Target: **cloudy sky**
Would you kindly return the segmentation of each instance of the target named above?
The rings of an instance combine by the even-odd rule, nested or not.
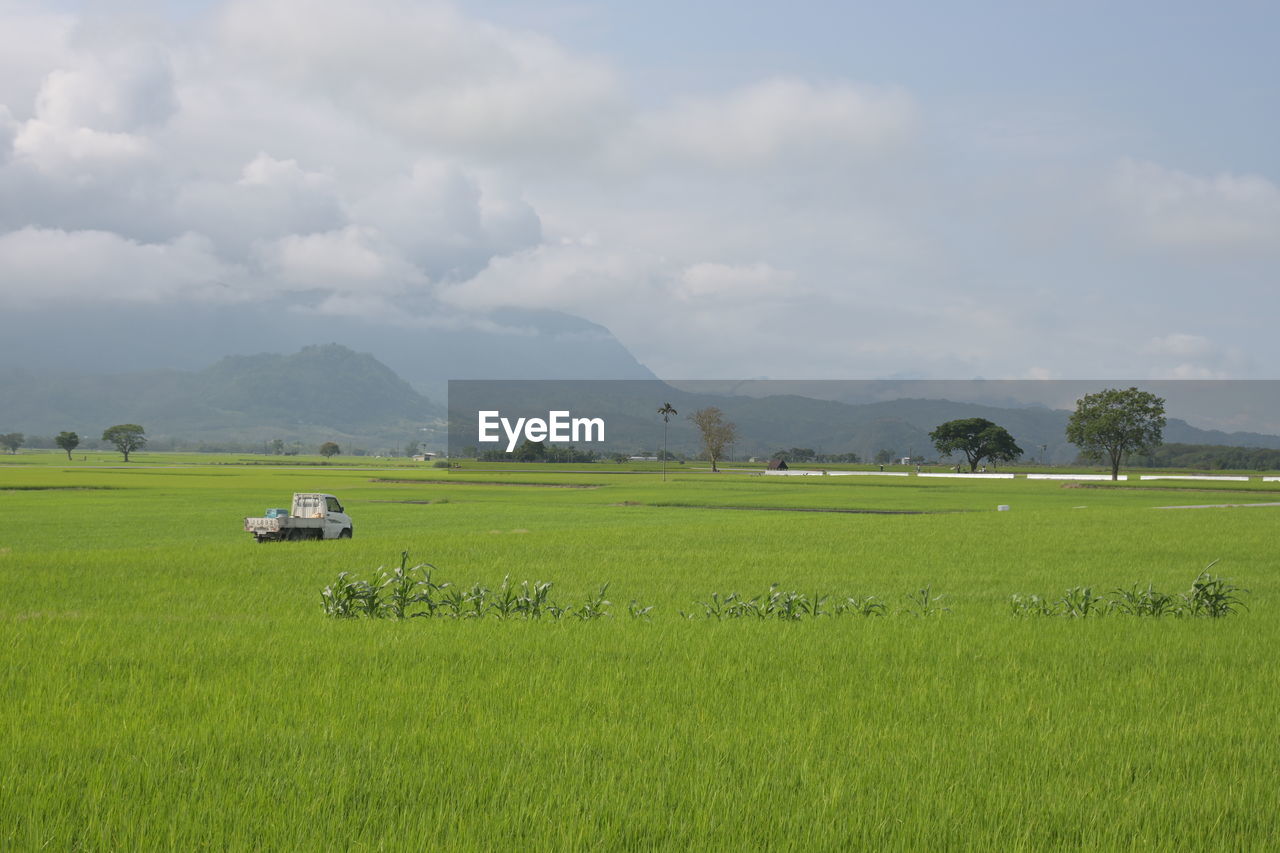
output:
[[[409,303],[460,318],[504,306],[561,309],[607,326],[644,364],[666,377],[1278,378],[1280,302],[1280,6],[1269,2],[848,3],[844,2],[411,2],[407,0],[194,0],[147,3],[0,0],[0,311],[62,301],[238,302],[262,287],[324,293],[324,312],[390,317]]]

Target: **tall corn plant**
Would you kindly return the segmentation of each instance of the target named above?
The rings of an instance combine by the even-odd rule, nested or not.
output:
[[[1220,618],[1237,613],[1239,609],[1248,609],[1239,594],[1249,592],[1225,579],[1213,575],[1208,571],[1219,562],[1215,560],[1200,573],[1194,581],[1190,590],[1181,596],[1186,615],[1213,618]]]
[[[932,588],[930,584],[905,597],[907,605],[901,612],[905,615],[924,617],[938,616],[950,612],[950,608],[943,606],[941,602],[945,596],[940,594],[936,596],[932,594]]]
[[[611,616],[611,612],[607,609],[613,604],[605,598],[609,583],[605,583],[594,596],[589,597],[574,615],[581,620],[593,620]]]
[[[1105,609],[1102,597],[1094,594],[1091,587],[1074,587],[1067,590],[1059,601],[1062,614],[1069,617],[1081,618],[1104,615]]]
[[[1145,588],[1135,585],[1128,589],[1117,589],[1112,591],[1112,598],[1108,605],[1109,610],[1124,615],[1154,617],[1177,614],[1178,610],[1178,603],[1175,596],[1155,590],[1149,582]]]
[[[365,611],[364,602],[372,590],[367,581],[351,578],[350,572],[341,572],[335,582],[325,587],[321,592],[324,614],[336,618],[355,618]]]

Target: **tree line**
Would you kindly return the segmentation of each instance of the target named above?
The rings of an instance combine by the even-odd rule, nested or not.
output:
[[[115,447],[117,451],[122,453],[125,462],[129,460],[129,454],[144,447],[147,441],[143,427],[135,424],[118,424],[104,430],[101,440]],[[75,431],[63,431],[53,438],[54,444],[65,452],[69,461],[73,452],[81,443],[81,438]],[[19,432],[0,434],[0,445],[8,449],[11,454],[16,454],[19,449],[27,443],[26,435]]]
[[[1080,398],[1067,424],[1066,438],[1078,447],[1085,458],[1107,463],[1115,480],[1123,459],[1134,454],[1153,453],[1160,447],[1165,420],[1164,399],[1133,387],[1126,389],[1108,389]],[[1017,461],[1024,453],[1006,428],[984,418],[963,418],[940,424],[928,435],[942,457],[960,456],[972,473],[984,462],[1005,463]],[[719,471],[718,464],[738,437],[737,426],[726,418],[722,410],[713,406],[694,411],[688,418],[698,429],[704,458],[710,462],[712,471]],[[551,462],[594,462],[606,458],[592,450],[558,446],[527,440],[511,453],[491,449],[478,457],[483,461]],[[857,453],[822,454],[810,448],[795,447],[777,451],[772,458],[795,462],[860,463]],[[666,424],[678,413],[668,402],[656,411],[664,422],[664,445],[659,457],[665,461],[671,457],[666,448]],[[882,465],[890,461],[892,451],[880,450],[874,460]],[[625,461],[625,455],[613,454],[616,461]]]
[[[1131,457],[1131,461],[1146,467],[1159,468],[1185,468],[1215,470],[1254,470],[1259,471],[1280,469],[1280,449],[1175,443],[1164,444],[1150,452]]]
[[[1181,467],[1256,470],[1280,469],[1280,450],[1207,445],[1161,444],[1165,420],[1164,399],[1134,387],[1126,389],[1109,389],[1080,398],[1066,426],[1066,439],[1080,448],[1083,458],[1108,463],[1113,480],[1126,457],[1152,467]],[[1005,428],[985,418],[964,418],[940,424],[928,435],[942,457],[961,455],[972,473],[985,461],[995,463],[1016,461],[1024,452]],[[737,437],[737,429],[717,406],[701,409],[688,416],[699,431],[704,454],[715,472]],[[512,454],[490,450],[479,457],[487,461],[586,463],[605,459],[598,451],[571,446],[563,447],[525,440]],[[146,430],[139,424],[118,424],[105,429],[101,440],[115,447],[127,463],[131,453],[147,446]],[[795,447],[774,453],[774,458],[797,462],[860,463],[857,453],[821,454],[810,448]],[[82,440],[76,432],[64,430],[53,441],[70,456]],[[664,445],[659,456],[663,461],[674,458],[666,448],[666,425],[678,412],[667,402],[657,411],[664,421]],[[22,432],[0,434],[0,445],[14,453],[27,442]],[[327,458],[342,453],[337,442],[324,442],[318,451]],[[876,461],[884,465],[892,453],[884,449],[876,454]],[[609,457],[625,461],[621,453]]]
[[[1084,458],[1110,465],[1112,480],[1117,479],[1120,466],[1126,457],[1134,454],[1154,452],[1161,445],[1163,430],[1166,424],[1164,399],[1134,387],[1126,389],[1108,389],[1080,398],[1066,428],[1066,440],[1079,447]],[[996,462],[1012,462],[1024,453],[1007,430],[986,419],[971,418],[945,422],[929,434],[940,454],[962,453],[973,472],[984,459]]]

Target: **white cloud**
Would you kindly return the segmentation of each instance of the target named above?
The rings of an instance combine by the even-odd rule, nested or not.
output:
[[[438,278],[471,277],[492,258],[536,246],[542,238],[541,224],[534,209],[520,198],[495,186],[485,187],[479,179],[447,161],[419,159],[408,174],[396,174],[351,204],[351,214],[357,221],[372,224],[425,271]]]
[[[348,226],[340,230],[306,235],[291,235],[259,246],[259,253],[268,274],[274,279],[300,289],[332,290],[338,293],[393,294],[428,284],[427,276],[397,255],[377,230],[366,226]]]
[[[255,158],[245,165],[237,185],[245,187],[284,187],[290,189],[328,189],[333,182],[329,177],[319,173],[304,171],[295,159],[278,160],[262,151]]]
[[[108,232],[25,228],[0,235],[0,264],[7,286],[0,289],[0,303],[12,308],[33,304],[125,301],[146,302],[177,297],[197,302],[232,301],[244,297],[243,271],[219,261],[207,239],[190,233],[165,244],[148,244],[130,240]]]
[[[1242,350],[1237,347],[1220,345],[1206,336],[1184,333],[1172,333],[1151,338],[1142,349],[1144,353],[1152,357],[1149,372],[1154,378],[1185,379],[1222,379],[1237,375],[1248,366],[1248,359]]]
[[[566,241],[559,244],[544,244],[531,249],[495,259],[483,270],[469,280],[440,288],[440,296],[445,302],[467,310],[480,310],[501,307],[554,308],[588,315],[611,302],[623,304],[644,298],[644,291],[653,292],[653,285],[646,280],[655,274],[657,259],[641,254],[603,248],[584,241]]]
[[[36,95],[48,73],[65,61],[69,54],[68,37],[78,21],[71,14],[53,13],[38,4],[0,0],[0,105],[6,105],[19,120],[29,119],[34,111]]]
[[[766,263],[735,265],[705,262],[689,266],[681,272],[672,289],[675,296],[683,301],[755,300],[797,297],[796,276],[793,272],[778,270]]]
[[[1280,189],[1271,178],[1239,174],[1195,175],[1133,158],[1108,171],[1124,135],[1099,131],[1087,118],[1023,109],[1009,122],[978,116],[976,132],[918,93],[833,77],[819,81],[769,72],[752,84],[672,94],[609,60],[583,55],[535,33],[499,27],[447,3],[400,0],[226,0],[181,34],[132,28],[125,16],[102,23],[0,0],[0,247],[0,300],[10,307],[35,298],[158,299],[234,298],[258,288],[302,290],[319,312],[383,317],[444,298],[453,314],[509,306],[563,310],[606,325],[645,363],[667,374],[832,376],[929,375],[1237,374],[1267,360],[1238,354],[1271,343],[1246,319],[1228,329],[1203,309],[1206,286],[1220,302],[1275,314],[1274,257],[1280,242]],[[1196,336],[1168,335],[1195,322]],[[628,100],[630,85],[651,100]]]
[[[465,154],[477,151],[515,156],[556,155],[591,144],[601,131],[602,121],[618,107],[619,94],[612,70],[604,64],[568,54],[551,41],[536,34],[506,30],[466,17],[449,4],[383,0],[371,3],[342,0],[317,4],[304,0],[241,0],[229,4],[222,16],[222,35],[230,50],[243,61],[259,66],[277,79],[329,98],[408,139],[440,145]]]
[[[1209,339],[1203,336],[1183,333],[1173,333],[1166,335],[1152,338],[1144,349],[1151,354],[1184,358],[1203,358],[1217,353],[1218,347]]]
[[[1225,173],[1207,177],[1190,174],[1145,161],[1125,160],[1114,169],[1107,186],[1108,199],[1130,237],[1143,244],[1159,248],[1218,251],[1257,251],[1269,253],[1280,251],[1280,187],[1262,176]]]
[[[7,106],[0,104],[0,167],[9,159],[12,153],[13,144],[20,130],[20,126]]]
[[[239,258],[246,257],[255,243],[291,235],[336,230],[349,224],[338,182],[324,174],[303,169],[294,158],[282,160],[260,152],[242,168],[236,180],[198,180],[189,182],[177,188],[172,202],[175,219],[185,228],[207,234],[225,254]]]
[[[701,165],[722,168],[746,168],[780,159],[796,164],[795,159],[813,155],[843,163],[881,156],[910,140],[916,124],[916,107],[903,91],[870,89],[842,82],[817,85],[796,78],[769,79],[724,95],[682,99],[672,107],[639,116],[635,133],[619,156],[666,156],[688,159]]]
[[[70,127],[54,124],[38,119],[31,119],[22,126],[13,141],[14,158],[29,163],[38,171],[60,178],[81,179],[123,167],[133,167],[141,160],[155,154],[149,139],[134,134],[100,131],[85,127]]]
[[[155,46],[141,45],[124,47],[102,54],[75,53],[64,57],[66,67],[55,67],[46,74],[34,100],[34,115],[20,126],[12,141],[14,157],[49,175],[77,180],[129,166],[154,154],[154,144],[141,132],[162,123],[177,110],[171,72],[166,55]]]
[[[78,55],[72,68],[56,68],[47,75],[35,100],[36,116],[52,125],[71,128],[84,127],[114,133],[131,132],[165,122],[177,109],[171,70],[166,55],[156,47],[144,45],[115,51],[106,55]]]

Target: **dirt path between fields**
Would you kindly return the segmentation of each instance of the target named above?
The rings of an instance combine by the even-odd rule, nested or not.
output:
[[[1230,494],[1247,494],[1260,495],[1273,494],[1277,491],[1266,487],[1256,488],[1220,488],[1161,486],[1125,485],[1116,484],[1068,482],[1063,484],[1061,488],[1078,489],[1121,490],[1142,491],[1155,491],[1187,493]]]
[[[904,510],[820,507],[784,507],[762,506],[721,505],[657,504],[625,504],[629,505],[641,505],[660,508],[702,509],[784,512],[820,513],[895,515],[907,515],[938,514],[960,512],[965,512],[969,510]]]
[[[1280,507],[1280,502],[1262,502],[1258,503],[1234,504],[1183,505],[1155,507],[1158,509],[1197,509],[1220,508],[1238,508],[1261,507]]]
[[[474,485],[479,486],[496,486],[569,489],[596,489],[605,484],[592,483],[586,484],[563,483],[521,482],[487,481],[474,481],[430,479],[371,478],[370,482],[378,484],[429,485],[466,486]]]

